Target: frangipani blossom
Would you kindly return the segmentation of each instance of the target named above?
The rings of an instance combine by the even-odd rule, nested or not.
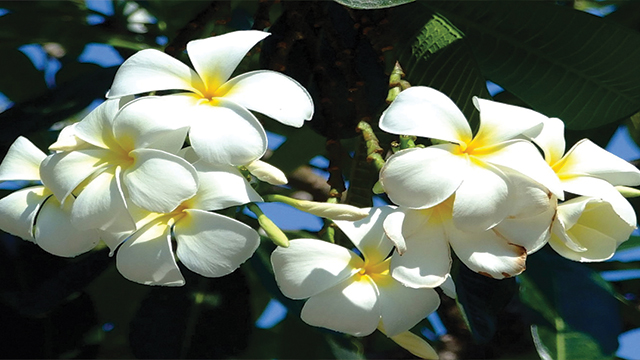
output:
[[[133,230],[136,226],[127,212],[127,200],[140,207],[154,212],[171,212],[183,201],[193,196],[197,188],[197,173],[190,163],[176,155],[183,145],[187,129],[176,125],[167,118],[153,119],[145,116],[154,105],[157,97],[146,97],[129,102],[119,110],[119,100],[107,100],[88,115],[55,144],[54,149],[65,149],[46,158],[41,165],[40,176],[62,203],[66,203],[73,195],[77,196],[72,208],[71,221],[79,229],[91,229]]]
[[[181,116],[170,120],[182,119],[190,127],[189,140],[196,153],[206,161],[214,163],[226,163],[234,165],[246,165],[261,157],[267,149],[267,139],[263,127],[249,110],[259,112],[289,126],[299,127],[313,116],[313,103],[307,91],[293,79],[276,72],[263,70],[250,72],[229,79],[236,67],[251,48],[270,34],[265,32],[252,30],[234,32],[205,39],[190,41],[187,45],[187,53],[196,71],[169,55],[153,49],[139,51],[124,62],[118,71],[107,97],[112,98],[163,90],[182,90],[186,92],[163,97],[167,104],[180,112]],[[153,117],[158,118],[165,116],[162,109],[155,109]]]
[[[556,207],[554,198],[547,189],[523,176],[516,174],[509,174],[515,183],[514,200],[515,205],[502,222],[491,229],[481,232],[468,232],[460,229],[454,224],[453,217],[454,196],[436,206],[426,209],[412,209],[401,207],[387,217],[384,222],[384,229],[399,251],[393,254],[390,268],[393,277],[411,287],[433,287],[445,280],[443,273],[448,272],[451,260],[447,250],[449,245],[464,264],[473,271],[498,279],[517,275],[524,271],[527,254],[536,251],[546,244]]]
[[[549,243],[554,250],[564,257],[575,261],[586,262],[603,261],[611,258],[619,245],[628,239],[635,227],[629,224],[619,216],[611,203],[595,197],[581,196],[559,204],[557,211],[557,216],[552,227],[552,233]]]
[[[58,256],[71,257],[81,254],[94,248],[99,242],[98,234],[92,230],[83,231],[75,229],[70,223],[70,214],[74,199],[72,198],[62,206],[45,185],[28,187],[14,192],[0,200],[0,229],[29,241],[34,242],[48,252]],[[0,166],[0,181],[25,180],[40,181],[39,170],[40,163],[46,158],[45,154],[24,137],[19,137],[11,146],[5,158]]]
[[[221,277],[232,272],[253,255],[259,244],[260,237],[254,229],[234,219],[210,211],[220,210],[229,207],[263,200],[260,196],[253,190],[237,169],[229,165],[220,164],[216,165],[199,161],[194,164],[200,180],[197,193],[180,204],[175,210],[165,213],[151,213],[137,209],[133,213],[136,218],[138,230],[126,238],[117,250],[116,265],[120,273],[128,279],[139,283],[151,285],[182,286],[185,281],[177,265],[176,257],[190,270],[207,277]],[[174,255],[172,244],[173,239],[178,244]],[[114,239],[123,237],[114,236]]]
[[[540,130],[545,116],[528,109],[475,98],[474,103],[480,112],[480,129],[474,138],[467,120],[452,100],[439,91],[426,87],[415,86],[401,92],[380,118],[380,128],[387,132],[400,135],[412,135],[445,141],[440,144],[427,147],[402,150],[391,156],[381,170],[380,182],[392,201],[401,206],[414,209],[426,209],[443,202],[455,193],[453,208],[453,219],[456,226],[465,231],[483,231],[496,225],[506,217],[513,205],[513,185],[505,169],[514,170],[538,182],[562,199],[562,191],[558,179],[533,144],[522,138],[536,135]]]
[[[546,119],[543,131],[533,139],[540,147],[544,151],[545,159],[560,179],[563,190],[572,193],[580,195],[598,197],[610,202],[618,215],[630,225],[635,227],[637,223],[635,211],[626,199],[615,189],[615,185],[640,186],[640,171],[633,165],[600,147],[587,139],[583,139],[578,142],[565,154],[564,124],[559,118]]]
[[[394,245],[384,234],[381,221],[392,208],[370,208],[370,214],[367,218],[354,222],[336,221],[336,225],[348,235],[363,257],[354,252],[338,245],[315,239],[292,239],[288,248],[278,247],[272,254],[271,259],[276,280],[283,294],[292,299],[308,299],[302,310],[301,317],[306,323],[357,336],[368,336],[381,324],[387,336],[395,336],[411,328],[439,306],[439,298],[435,290],[429,288],[413,289],[405,286],[391,277],[389,270],[390,259],[388,256]]]

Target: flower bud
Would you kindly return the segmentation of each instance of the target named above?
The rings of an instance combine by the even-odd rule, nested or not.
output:
[[[269,195],[265,197],[265,201],[274,201],[281,202],[294,207],[302,211],[321,217],[333,220],[337,220],[356,221],[364,218],[369,215],[368,210],[362,209],[351,205],[300,200],[280,195]]]
[[[288,183],[288,180],[285,175],[280,169],[260,160],[256,160],[251,163],[245,166],[250,173],[255,176],[262,181],[266,182],[272,185],[283,185]]]

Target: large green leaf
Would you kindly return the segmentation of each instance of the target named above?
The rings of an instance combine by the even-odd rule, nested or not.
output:
[[[394,53],[406,75],[406,79],[413,85],[421,85],[435,88],[449,96],[456,103],[473,125],[477,125],[478,119],[478,113],[472,102],[473,96],[489,98],[485,80],[482,76],[469,48],[463,39],[464,34],[443,17],[430,11],[419,3],[415,3],[392,9],[390,17],[395,38],[394,47]]]
[[[498,84],[520,98],[534,109],[552,117],[558,117],[564,120],[569,129],[587,129],[622,120],[640,110],[640,68],[637,60],[640,56],[640,34],[598,17],[571,9],[544,2],[520,2],[419,2],[421,6],[433,9],[444,16],[464,33],[466,42],[473,51],[483,74],[488,79]]]
[[[583,264],[564,259],[549,249],[546,248],[529,257],[527,262],[528,268],[524,274],[519,276],[520,282],[520,299],[534,311],[532,333],[539,353],[548,355],[556,360],[575,359],[607,359],[612,358],[618,346],[617,336],[622,332],[622,322],[618,300],[614,297],[610,286],[596,273]]]

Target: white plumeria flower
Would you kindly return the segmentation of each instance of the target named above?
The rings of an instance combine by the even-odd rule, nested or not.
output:
[[[98,234],[93,230],[83,231],[75,229],[70,223],[70,214],[74,198],[62,205],[45,185],[25,188],[12,193],[0,200],[0,229],[29,241],[34,242],[48,252],[58,256],[73,257],[93,249],[99,242]],[[19,137],[11,146],[5,158],[0,166],[0,181],[25,180],[40,181],[39,170],[40,163],[46,158],[46,154],[39,149],[24,137]]]
[[[628,239],[635,227],[629,224],[619,216],[611,203],[595,197],[580,196],[558,205],[557,216],[553,224],[551,237],[549,243],[554,250],[564,257],[575,261],[586,262],[603,261],[611,258],[619,245]]]
[[[481,232],[465,232],[453,224],[453,197],[431,208],[425,209],[411,209],[401,207],[387,217],[384,223],[385,232],[395,244],[399,252],[393,254],[390,268],[393,277],[411,287],[430,287],[437,286],[445,280],[443,273],[448,272],[451,260],[448,253],[449,244],[461,261],[471,270],[496,279],[514,276],[525,270],[526,254],[536,251],[546,244],[556,207],[555,197],[550,194],[547,189],[523,176],[511,173],[510,176],[515,183],[514,202],[517,206],[513,207],[502,222],[491,229]]]
[[[336,225],[350,238],[363,257],[341,246],[315,239],[292,239],[288,248],[278,247],[272,254],[271,259],[277,283],[284,295],[293,299],[308,299],[302,310],[301,317],[306,323],[357,336],[365,336],[371,334],[381,323],[387,336],[395,336],[411,328],[439,306],[439,298],[435,290],[429,288],[413,289],[405,286],[390,276],[389,269],[389,255],[394,245],[384,234],[381,221],[385,214],[393,209],[389,207],[370,209],[370,215],[366,218],[355,222],[335,221]]]
[[[544,151],[545,159],[560,179],[563,190],[572,193],[580,195],[598,197],[610,202],[617,214],[630,225],[635,227],[637,223],[636,215],[632,206],[619,192],[614,186],[619,185],[635,186],[640,185],[640,171],[633,165],[600,147],[587,139],[583,139],[578,142],[565,154],[564,124],[559,118],[546,119],[543,131],[532,140]]]
[[[263,70],[250,72],[228,79],[250,48],[271,34],[264,32],[252,30],[234,32],[205,39],[190,41],[187,45],[187,52],[195,71],[169,55],[153,49],[146,49],[138,52],[125,61],[118,70],[107,97],[112,98],[163,90],[183,90],[187,92],[163,96],[168,106],[178,108],[182,116],[170,120],[180,119],[190,125],[189,140],[196,153],[208,162],[245,165],[260,158],[267,149],[266,133],[257,119],[248,110],[259,112],[289,126],[299,127],[313,116],[313,103],[307,91],[294,80],[280,73]],[[155,118],[167,117],[163,108],[151,109]]]
[[[165,213],[151,213],[139,210],[133,212],[138,220],[138,229],[128,237],[115,233],[109,242],[116,245],[121,239],[126,238],[117,250],[116,265],[120,273],[128,279],[139,283],[151,285],[182,286],[185,281],[177,265],[176,257],[190,270],[207,277],[221,277],[232,272],[253,255],[259,245],[260,237],[255,230],[239,221],[217,213],[209,212],[251,202],[262,201],[261,197],[255,192],[237,169],[230,165],[196,162],[194,165],[197,170],[200,181],[197,193],[191,198],[181,203],[175,210]],[[175,257],[172,249],[173,238],[177,243]]]
[[[146,115],[157,101],[157,97],[146,97],[129,102],[119,111],[119,100],[107,100],[71,129],[72,134],[66,135],[55,144],[69,151],[61,151],[51,155],[43,161],[40,171],[41,177],[61,202],[66,203],[73,193],[77,197],[72,208],[71,221],[79,229],[111,229],[132,230],[136,225],[126,211],[128,201],[144,209],[157,212],[171,212],[183,201],[193,196],[197,189],[197,173],[190,163],[176,155],[183,145],[187,128],[179,127],[167,118],[153,119]],[[78,146],[73,147],[72,135],[81,140]]]
[[[546,163],[535,146],[523,138],[535,135],[539,132],[546,117],[532,110],[473,97],[474,103],[480,112],[480,127],[476,136],[472,138],[472,132],[464,115],[448,96],[432,88],[416,86],[402,91],[380,118],[380,127],[383,131],[400,135],[414,135],[447,142],[425,148],[413,148],[400,151],[389,158],[380,173],[380,182],[392,201],[401,206],[416,209],[425,209],[441,203],[455,193],[453,208],[453,218],[456,226],[465,231],[482,231],[493,227],[505,218],[513,204],[511,195],[513,186],[504,168],[514,170],[542,184],[561,199],[562,193],[558,179]]]

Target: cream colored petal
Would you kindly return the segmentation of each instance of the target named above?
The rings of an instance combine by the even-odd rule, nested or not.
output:
[[[391,337],[392,340],[415,356],[422,359],[431,359],[435,360],[439,359],[438,353],[433,348],[428,342],[419,336],[414,334],[409,331],[407,331]]]
[[[533,141],[543,150],[545,159],[547,163],[552,165],[559,161],[563,156],[565,151],[564,126],[563,121],[557,118],[548,118],[543,122],[544,126],[540,134],[533,138]]]
[[[252,175],[256,177],[260,180],[268,183],[272,185],[284,185],[288,183],[286,176],[280,169],[265,162],[260,160],[256,160],[245,166]]]
[[[243,263],[251,257],[260,244],[260,237],[254,229],[234,219],[218,214],[195,209],[185,210],[186,216],[178,220],[173,228],[177,242],[176,255],[188,269],[203,276],[210,277],[219,277],[229,274],[234,271]]]
[[[121,245],[117,252],[116,259],[116,265],[118,270],[125,278],[138,283],[149,285],[181,286],[186,283],[177,265],[171,246],[171,230],[165,219],[161,218],[148,224],[136,232]]]
[[[605,150],[587,139],[583,139],[577,143],[570,149],[562,160],[554,166],[555,170],[562,179],[569,176],[587,175],[603,179],[614,185],[622,185],[633,186],[640,185],[640,171],[635,166]]]
[[[511,211],[514,205],[512,191],[512,184],[502,171],[489,164],[478,162],[473,162],[464,180],[456,192],[453,207],[453,219],[455,226],[462,230],[469,231],[483,231],[492,228],[505,218]]]
[[[370,212],[366,218],[356,221],[343,221],[335,220],[334,222],[347,236],[363,255],[366,260],[373,264],[378,264],[385,260],[393,248],[393,243],[386,237],[383,227],[383,222],[386,216],[394,211],[394,207],[388,206],[366,209]]]
[[[189,58],[195,69],[206,85],[208,92],[212,94],[229,79],[233,72],[249,50],[266,37],[270,35],[269,33],[255,30],[249,30],[245,31],[236,31],[217,36],[191,41],[187,44],[187,51]]]
[[[251,186],[237,169],[231,165],[219,164],[211,164],[201,161],[197,161],[194,165],[197,171],[199,180],[197,193],[189,202],[190,207],[194,209],[207,210],[218,210],[251,202],[263,202],[262,198]]]
[[[63,205],[54,197],[50,197],[43,205],[37,216],[34,233],[35,235],[35,241],[41,248],[50,253],[58,256],[67,257],[74,257],[92,249],[99,243],[100,239],[97,232],[93,230],[79,230],[71,224],[71,211],[73,204],[73,197]]]
[[[277,72],[265,70],[260,70],[239,75],[228,81],[216,92],[216,96],[223,97],[236,103],[250,110],[261,113],[284,124],[298,128],[302,126],[305,120],[310,120],[314,112],[314,105],[311,97],[305,88],[291,78]]]
[[[185,160],[177,156],[156,149],[136,149],[129,154],[134,160],[133,164],[123,171],[122,182],[127,191],[129,199],[135,204],[150,211],[165,213],[171,212],[184,201],[192,197],[196,194],[198,186],[198,176],[194,167]]]
[[[391,337],[399,334],[412,328],[427,316],[438,308],[440,303],[440,298],[436,291],[432,289],[413,289],[407,287],[387,276],[385,279],[376,279],[376,284],[379,291],[379,298],[381,318],[387,336]]]
[[[50,155],[43,160],[40,169],[40,177],[45,186],[47,186],[61,202],[64,202],[71,193],[86,179],[95,174],[98,174],[110,166],[109,161],[113,155],[109,150],[96,148],[68,152],[63,152]]]
[[[380,130],[399,135],[411,135],[448,141],[460,144],[466,144],[471,142],[472,134],[468,123],[464,115],[453,101],[446,95],[432,88],[420,86],[414,86],[401,92],[382,115],[379,124]]]
[[[415,148],[400,151],[390,157],[385,164],[380,173],[380,181],[389,197],[396,205],[412,208],[427,208],[440,203],[448,198],[458,189],[464,178],[468,176],[469,168],[469,161],[466,157],[453,154],[457,147],[456,145],[439,145],[426,148]]]
[[[0,199],[0,228],[1,230],[29,241],[34,241],[33,232],[34,220],[38,210],[47,197],[51,195],[43,186],[35,186],[16,191]]]
[[[358,280],[346,280],[311,297],[305,304],[301,313],[302,320],[313,326],[318,326],[356,336],[366,336],[376,330],[381,317],[376,287],[370,277],[364,276]]]
[[[473,100],[474,104],[480,113],[480,127],[472,143],[477,147],[488,146],[516,138],[523,135],[528,136],[535,136],[539,134],[547,117],[535,111],[525,108],[474,97]]]
[[[0,165],[0,181],[15,180],[40,180],[39,167],[41,162],[46,158],[46,154],[38,148],[25,137],[19,136],[10,147],[5,157]]]
[[[477,233],[463,232],[452,226],[447,229],[451,246],[458,257],[467,267],[476,272],[495,279],[500,279],[517,275],[521,273],[525,270],[526,255],[526,249],[517,245],[509,244],[504,238],[500,237],[492,231],[488,231]]]
[[[507,217],[502,222],[492,229],[495,233],[510,243],[521,246],[527,250],[527,255],[535,252],[544,246],[547,242],[551,234],[550,231],[555,213],[555,207],[549,207],[546,211],[533,216],[513,217]]]
[[[105,101],[88,114],[87,116],[77,123],[73,131],[75,136],[88,143],[100,148],[107,149],[112,149],[117,147],[115,137],[113,131],[113,124],[115,117],[119,110],[122,103],[122,99],[113,99]]]
[[[108,98],[116,98],[131,95],[163,90],[185,90],[195,92],[201,94],[204,90],[204,85],[197,73],[178,60],[160,51],[153,49],[146,49],[138,52],[130,57],[121,65],[116,74],[112,85],[107,95]]]
[[[363,260],[350,250],[334,244],[314,239],[295,239],[290,241],[289,248],[277,247],[271,255],[271,260],[276,280],[280,289],[285,296],[294,299],[303,299],[313,296],[346,280],[359,271],[364,264]]]

